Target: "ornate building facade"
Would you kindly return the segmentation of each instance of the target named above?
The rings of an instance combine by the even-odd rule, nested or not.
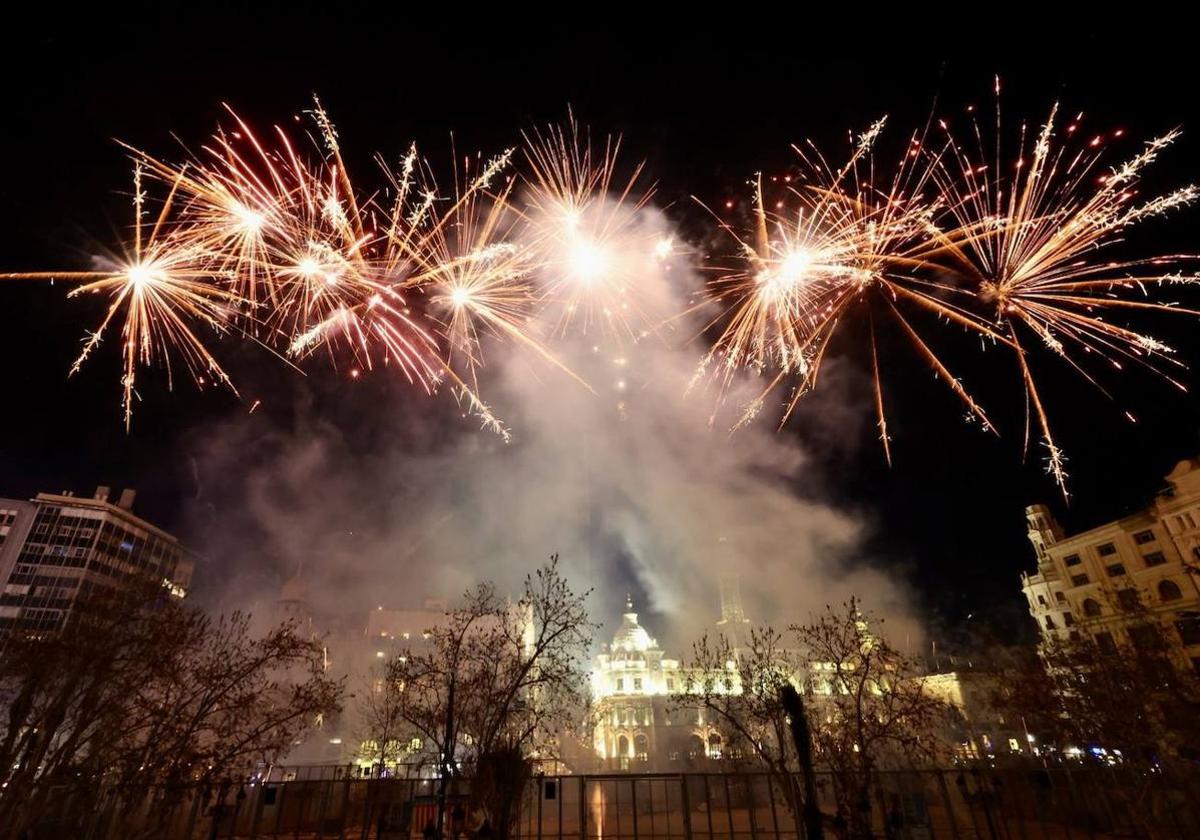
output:
[[[649,772],[668,772],[694,768],[722,755],[722,735],[704,709],[679,703],[686,692],[688,674],[678,659],[667,656],[639,621],[631,600],[627,600],[626,611],[612,640],[595,658],[591,678],[592,695],[595,704],[592,731],[593,748],[603,769]],[[732,607],[737,591],[732,589],[728,599]]]
[[[1021,575],[1022,587],[1032,615],[1044,639],[1071,639],[1087,633],[1102,651],[1115,651],[1119,645],[1136,642],[1137,627],[1150,617],[1167,627],[1167,636],[1178,648],[1180,658],[1200,670],[1200,580],[1195,573],[1200,567],[1200,457],[1181,461],[1166,478],[1168,486],[1148,507],[1129,516],[1074,535],[1067,535],[1044,504],[1027,507],[1028,534],[1037,558],[1036,572]]]

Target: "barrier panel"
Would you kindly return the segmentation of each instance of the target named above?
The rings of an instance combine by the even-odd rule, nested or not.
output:
[[[1060,840],[1125,837],[1200,838],[1200,781],[1114,768],[956,769],[879,772],[867,802],[840,795],[835,777],[820,772],[814,780],[828,839],[848,837],[849,807],[858,808],[859,825],[869,825],[873,837],[903,840]],[[422,838],[425,825],[436,822],[438,780],[411,778],[362,779],[347,776],[211,786],[85,792],[53,787],[41,791],[46,813],[19,826],[0,827],[0,837],[73,837],[97,840],[151,837],[161,840],[260,838],[391,840]],[[534,776],[521,799],[514,840],[807,840],[782,791],[789,780],[758,772]],[[450,786],[444,825],[450,833],[455,807],[470,815],[469,781],[457,778]]]

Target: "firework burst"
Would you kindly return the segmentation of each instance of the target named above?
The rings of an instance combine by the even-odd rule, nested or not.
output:
[[[138,367],[161,365],[167,372],[169,386],[173,385],[173,361],[176,357],[197,384],[202,386],[212,379],[236,391],[227,374],[197,334],[197,326],[209,327],[218,334],[230,331],[230,317],[246,303],[237,294],[212,285],[209,258],[184,229],[168,225],[174,191],[153,219],[147,219],[141,166],[134,168],[134,210],[133,241],[127,254],[109,261],[109,269],[77,272],[52,272],[3,275],[10,279],[56,279],[80,283],[68,296],[92,294],[108,296],[109,304],[102,322],[87,338],[70,371],[76,374],[116,322],[120,324],[122,367],[121,402],[126,428],[130,428]]]
[[[670,247],[648,232],[642,213],[653,194],[653,188],[638,190],[643,165],[638,163],[630,177],[617,187],[617,166],[621,138],[606,138],[603,149],[594,149],[587,132],[571,116],[566,127],[554,126],[524,134],[527,165],[525,215],[527,238],[538,259],[537,274],[542,280],[541,301],[556,333],[563,334],[574,328],[585,334],[596,331],[620,341],[641,339],[667,317],[640,293],[639,279],[655,260],[670,254]]]
[[[895,321],[912,346],[986,428],[992,428],[986,414],[901,310],[901,303],[989,335],[993,330],[969,312],[946,301],[943,282],[929,279],[927,268],[934,251],[931,233],[941,203],[930,181],[928,167],[917,167],[921,139],[915,135],[894,177],[879,186],[872,150],[885,122],[881,119],[852,141],[852,151],[844,165],[834,169],[813,143],[795,149],[801,160],[801,176],[789,180],[784,196],[769,207],[760,175],[753,182],[752,223],[746,233],[720,223],[737,244],[740,259],[734,268],[721,271],[711,285],[720,310],[718,336],[702,361],[697,378],[713,372],[725,386],[743,368],[768,376],[768,383],[743,411],[737,425],[742,425],[760,412],[766,398],[788,379],[793,383],[780,420],[785,423],[803,395],[817,383],[822,362],[840,324],[857,317],[867,323],[879,432],[886,456],[891,457],[875,334],[877,316]]]
[[[1016,358],[1027,397],[1026,447],[1035,421],[1047,454],[1047,469],[1066,495],[1066,473],[1063,453],[1053,435],[1043,394],[1037,384],[1029,356],[1039,346],[1044,346],[1092,384],[1103,389],[1085,360],[1099,360],[1118,370],[1127,362],[1147,368],[1183,390],[1184,386],[1167,368],[1179,365],[1168,345],[1149,334],[1113,323],[1112,316],[1129,312],[1168,312],[1200,314],[1160,299],[1163,288],[1198,283],[1198,277],[1179,268],[1194,257],[1178,254],[1131,258],[1119,255],[1117,247],[1135,225],[1196,201],[1198,189],[1191,185],[1148,199],[1138,197],[1142,172],[1180,135],[1177,130],[1150,141],[1128,161],[1110,168],[1102,167],[1107,136],[1079,139],[1082,114],[1062,125],[1056,105],[1036,135],[1021,127],[1019,156],[1007,167],[1001,152],[1000,111],[996,107],[995,150],[988,154],[978,123],[973,121],[974,149],[959,144],[947,131],[949,151],[934,163],[932,170],[954,224],[937,237],[963,282],[957,291],[970,298],[968,305],[992,323]]]

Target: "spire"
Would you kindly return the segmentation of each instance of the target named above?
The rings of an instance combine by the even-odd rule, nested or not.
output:
[[[721,575],[719,582],[720,608],[721,614],[720,625],[743,625],[749,623],[742,606],[739,576],[735,573]]]

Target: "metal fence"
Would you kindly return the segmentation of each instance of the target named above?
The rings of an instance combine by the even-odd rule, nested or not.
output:
[[[1119,837],[1200,838],[1200,785],[1176,779],[1113,768],[939,770],[880,773],[869,803],[857,803],[876,838],[974,840],[1046,840]],[[371,840],[418,837],[436,817],[436,780],[344,778],[221,786],[213,789],[110,790],[84,801],[64,790],[51,793],[53,815],[26,828],[33,839],[67,837],[106,840],[144,836],[172,840],[211,838],[329,838]],[[518,840],[804,840],[804,832],[788,808],[778,780],[760,772],[655,775],[540,776],[532,780],[523,797],[517,827]],[[816,785],[829,839],[848,836],[845,821],[837,818],[839,795],[833,778],[819,773]],[[445,823],[450,828],[453,808],[469,809],[464,781],[451,788]]]

